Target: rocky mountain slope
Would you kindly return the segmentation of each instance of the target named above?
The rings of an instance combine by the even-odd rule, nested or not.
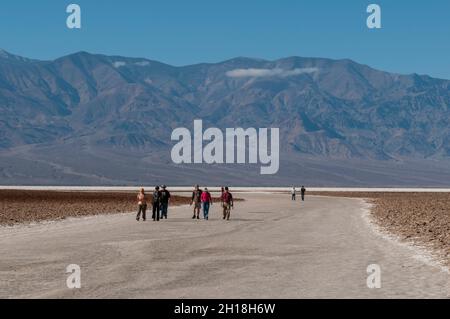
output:
[[[47,166],[50,176],[35,182],[55,184],[73,183],[73,173],[81,183],[127,183],[139,180],[143,173],[135,172],[125,178],[124,163],[133,159],[140,159],[133,167],[147,167],[150,162],[154,167],[170,165],[171,133],[174,128],[182,126],[192,128],[194,119],[203,119],[205,127],[280,127],[282,154],[281,161],[293,171],[301,158],[324,163],[328,161],[352,163],[356,161],[375,162],[376,166],[387,166],[413,160],[420,167],[427,165],[443,167],[450,158],[450,81],[422,75],[400,75],[379,71],[352,61],[293,57],[273,61],[245,58],[237,58],[219,63],[176,67],[145,59],[98,55],[81,52],[52,61],[39,61],[23,58],[0,50],[0,175],[4,184],[34,179],[28,162]],[[90,171],[98,169],[98,161],[109,169],[98,177]],[[181,170],[173,180],[186,183],[191,180]],[[290,173],[281,179],[285,183],[292,178]],[[159,174],[151,172],[148,178],[152,179]],[[362,178],[364,184],[370,184],[371,180]],[[225,174],[232,173],[224,167]]]

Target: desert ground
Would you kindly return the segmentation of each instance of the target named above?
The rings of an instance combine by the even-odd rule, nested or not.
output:
[[[450,275],[447,269],[427,256],[423,251],[382,234],[372,220],[377,214],[369,214],[369,204],[361,198],[323,196],[308,196],[306,202],[291,202],[287,193],[238,193],[238,197],[245,200],[237,202],[230,221],[222,221],[219,204],[212,207],[209,221],[191,219],[191,209],[185,205],[170,208],[169,220],[136,222],[134,210],[124,213],[68,218],[64,220],[0,227],[0,298],[450,298]],[[66,285],[66,266],[77,263],[81,268],[81,289],[68,289]],[[381,268],[381,289],[367,288],[367,266],[377,263]]]
[[[343,192],[313,192],[313,194],[327,196],[357,198],[364,198],[368,203],[372,204],[371,214],[375,223],[392,234],[398,236],[401,241],[415,243],[433,251],[437,258],[441,259],[445,265],[450,266],[450,192],[354,192],[345,191]]]
[[[133,192],[115,191],[115,192],[71,191],[18,190],[6,189],[0,191],[0,225],[13,225],[22,223],[39,222],[51,220],[60,220],[72,217],[113,214],[129,212],[136,210],[136,201],[137,191]],[[174,196],[171,199],[171,204],[176,206],[190,203],[189,198],[182,196]],[[148,199],[149,208],[147,212],[151,211],[151,195],[147,195]]]

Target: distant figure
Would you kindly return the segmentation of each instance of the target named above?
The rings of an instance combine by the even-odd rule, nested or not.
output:
[[[306,190],[304,186],[302,186],[301,191],[301,195],[302,201],[305,201],[305,196]]]
[[[143,221],[146,221],[146,215],[147,205],[145,192],[144,188],[141,188],[141,189],[138,195],[137,194],[138,208],[138,212],[136,218],[137,221],[141,221],[140,220],[141,212],[142,214]]]
[[[198,220],[201,208],[201,198],[202,192],[199,186],[200,185],[196,185],[192,194],[191,206],[192,205],[194,205],[194,214],[192,218],[193,219],[197,218]]]
[[[158,221],[160,220],[160,216],[161,194],[159,186],[156,186],[155,189],[154,193],[153,191],[152,208],[152,215],[153,221]]]
[[[162,186],[160,205],[161,215],[161,219],[165,218],[166,220],[168,217],[168,208],[171,196],[170,192],[167,190],[167,186],[165,185]]]
[[[229,192],[229,188],[225,186],[225,190],[223,194],[221,199],[223,203],[223,217],[224,221],[225,219],[229,220],[230,218],[231,209],[232,209],[234,205],[233,201],[233,197],[231,193]]]
[[[210,193],[208,190],[208,188],[205,188],[201,195],[201,200],[203,208],[203,215],[205,220],[208,220],[209,218],[209,210],[213,203],[212,202],[212,198]]]
[[[296,188],[294,187],[292,187],[291,192],[291,199],[292,201],[296,201]]]

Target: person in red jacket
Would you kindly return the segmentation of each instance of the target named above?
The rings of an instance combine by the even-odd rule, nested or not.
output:
[[[205,220],[208,220],[209,218],[209,211],[210,207],[212,204],[212,198],[210,193],[208,190],[208,188],[205,188],[201,195],[201,199],[203,210],[203,215]]]
[[[229,220],[230,218],[231,209],[234,207],[233,198],[232,194],[229,192],[229,188],[225,186],[225,190],[223,194],[222,195],[221,201],[223,202],[223,217],[224,221],[225,219]]]

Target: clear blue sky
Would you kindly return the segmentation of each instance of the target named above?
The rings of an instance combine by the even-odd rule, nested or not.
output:
[[[78,51],[150,58],[175,65],[183,65],[201,62],[216,62],[238,56],[244,56],[274,59],[293,55],[336,58],[348,58],[383,70],[401,73],[419,73],[450,79],[450,0],[444,0],[275,0],[68,0],[1,0],[0,5],[0,47],[15,54],[41,59],[51,59]],[[82,29],[76,31],[67,29],[65,7],[72,2],[82,6]],[[381,4],[383,29],[370,31],[366,26],[366,6],[371,3]]]

